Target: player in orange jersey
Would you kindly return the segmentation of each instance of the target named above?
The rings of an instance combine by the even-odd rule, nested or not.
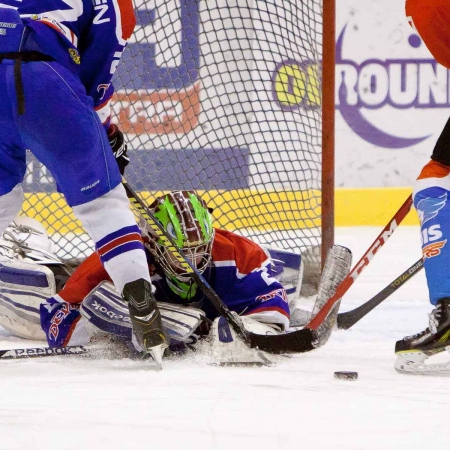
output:
[[[440,372],[440,368],[425,365],[425,360],[431,355],[442,352],[450,343],[450,206],[449,198],[450,192],[450,119],[446,124],[434,148],[430,161],[423,168],[415,184],[413,195],[414,205],[420,218],[423,256],[431,304],[436,307],[430,315],[429,327],[415,335],[406,337],[396,343],[395,351],[398,356],[396,368],[399,372],[418,373]],[[406,0],[406,13],[409,23],[418,33],[438,63],[450,70],[450,2],[446,0]]]

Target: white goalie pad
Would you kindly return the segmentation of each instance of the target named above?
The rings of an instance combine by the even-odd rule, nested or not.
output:
[[[12,223],[2,234],[0,240],[0,257],[3,256],[29,261],[33,261],[42,265],[63,265],[57,256],[55,250],[55,246],[49,237],[44,227],[37,220],[23,216],[17,216]]]
[[[54,274],[49,268],[25,261],[20,261],[16,259],[6,259],[4,258],[0,260],[0,325],[12,334],[23,338],[35,340],[46,340],[45,335],[41,328],[39,311],[40,303],[56,294]]]
[[[257,349],[248,347],[232,328],[224,317],[218,317],[214,321],[209,335],[205,345],[208,346],[207,351],[210,355],[212,364],[221,365],[271,365],[272,361],[269,359],[269,355]],[[275,335],[280,333],[279,329],[275,326],[257,321],[249,315],[247,316],[239,316],[235,313],[232,313],[245,329],[255,334],[270,335]],[[270,355],[273,360],[275,355]]]
[[[56,294],[57,288],[54,270],[64,273],[66,279],[69,275],[69,270],[59,259],[54,252],[54,245],[49,238],[45,229],[37,220],[19,215],[13,222],[2,234],[0,240],[0,325],[12,334],[23,338],[35,340],[47,340],[41,328],[39,311],[40,303]]]
[[[104,282],[90,293],[84,300],[81,307],[81,314],[93,325],[99,329],[108,333],[131,339],[132,331],[132,326],[127,305],[115,288],[111,282]],[[205,316],[204,312],[196,308],[162,302],[157,302],[162,318],[163,325],[169,333],[171,340],[178,342],[185,342],[191,336],[202,321]]]

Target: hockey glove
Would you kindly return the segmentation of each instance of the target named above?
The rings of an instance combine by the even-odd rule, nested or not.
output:
[[[127,154],[127,145],[124,139],[123,133],[119,130],[117,126],[113,124],[111,124],[108,130],[108,139],[117,162],[121,175],[124,175],[125,168],[129,163],[129,158]]]
[[[68,346],[74,331],[81,317],[79,310],[80,306],[79,304],[71,304],[63,301],[59,301],[52,297],[40,305],[40,314],[41,326],[46,335],[48,344],[51,348]],[[71,341],[70,344],[74,345]]]

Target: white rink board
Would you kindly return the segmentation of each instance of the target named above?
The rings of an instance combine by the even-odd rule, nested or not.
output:
[[[450,79],[448,71],[441,66],[435,66],[431,55],[406,20],[403,0],[337,0],[337,39],[344,31],[342,46],[337,48],[336,86],[338,92],[342,81],[342,72],[345,72],[347,95],[343,97],[348,104],[346,110],[349,117],[345,120],[340,110],[339,91],[336,100],[336,183],[337,187],[387,187],[412,185],[423,165],[427,162],[439,135],[450,114]],[[394,146],[390,148],[382,147],[384,141],[389,141]],[[423,139],[420,143],[412,143],[412,139]],[[370,132],[370,127],[374,127],[378,130]]]
[[[450,76],[446,69],[436,63],[417,34],[409,25],[405,16],[403,0],[336,0],[336,37],[341,38],[337,45],[336,94],[336,186],[350,188],[411,186],[431,153],[435,142],[450,113]],[[203,60],[199,72],[202,106],[198,118],[200,126],[175,139],[169,134],[129,136],[131,148],[166,149],[176,152],[183,148],[211,146],[217,149],[248,148],[251,156],[249,163],[249,186],[257,186],[268,181],[268,175],[260,169],[266,164],[275,166],[269,180],[277,188],[286,187],[305,188],[301,174],[318,182],[320,166],[320,137],[315,129],[320,118],[319,109],[281,108],[274,93],[274,78],[286,61],[294,60],[301,64],[314,59],[316,50],[320,52],[319,42],[311,46],[305,38],[301,45],[285,48],[279,36],[286,23],[283,17],[276,15],[278,22],[264,28],[265,14],[260,18],[237,14],[236,1],[215,0],[201,3],[199,10],[204,38],[200,43]],[[163,27],[137,29],[133,44],[146,35],[157,36],[159,63],[163,54],[167,56],[180,34],[178,21],[173,18],[175,25],[174,32],[167,37]],[[145,3],[141,0],[136,6],[140,9],[170,10],[178,5],[178,0]],[[226,25],[235,24],[237,29],[228,28],[229,37],[217,36],[213,20],[219,12]],[[146,103],[143,111],[156,120],[158,114]],[[278,44],[269,46],[264,40],[255,39],[263,28],[267,40]],[[262,130],[259,126],[265,117],[274,120]],[[236,126],[246,132],[236,138]],[[139,117],[128,112],[132,123]],[[271,10],[273,2],[260,2],[265,5]],[[169,59],[169,63],[177,65],[181,61]],[[300,153],[302,163],[295,161]],[[240,42],[236,49],[233,43]]]

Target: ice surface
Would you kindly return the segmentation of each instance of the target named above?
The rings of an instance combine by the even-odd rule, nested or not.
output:
[[[335,331],[326,345],[317,351],[282,359],[276,366],[267,368],[212,367],[205,356],[198,355],[185,359],[165,361],[163,372],[153,371],[149,363],[126,360],[88,360],[57,358],[0,362],[0,449],[78,449],[238,450],[287,449],[306,450],[386,450],[439,450],[447,447],[450,434],[447,416],[450,400],[449,378],[398,375],[393,368],[395,341],[408,334],[420,331],[427,325],[427,314],[430,310],[424,276],[422,271],[395,294],[348,331]],[[345,311],[369,299],[420,257],[419,232],[417,227],[400,227],[343,299],[341,310]],[[352,249],[355,263],[381,230],[377,228],[337,229],[336,242]],[[16,339],[1,331],[0,348],[34,346],[32,342]],[[358,381],[334,380],[334,370],[359,372]]]

